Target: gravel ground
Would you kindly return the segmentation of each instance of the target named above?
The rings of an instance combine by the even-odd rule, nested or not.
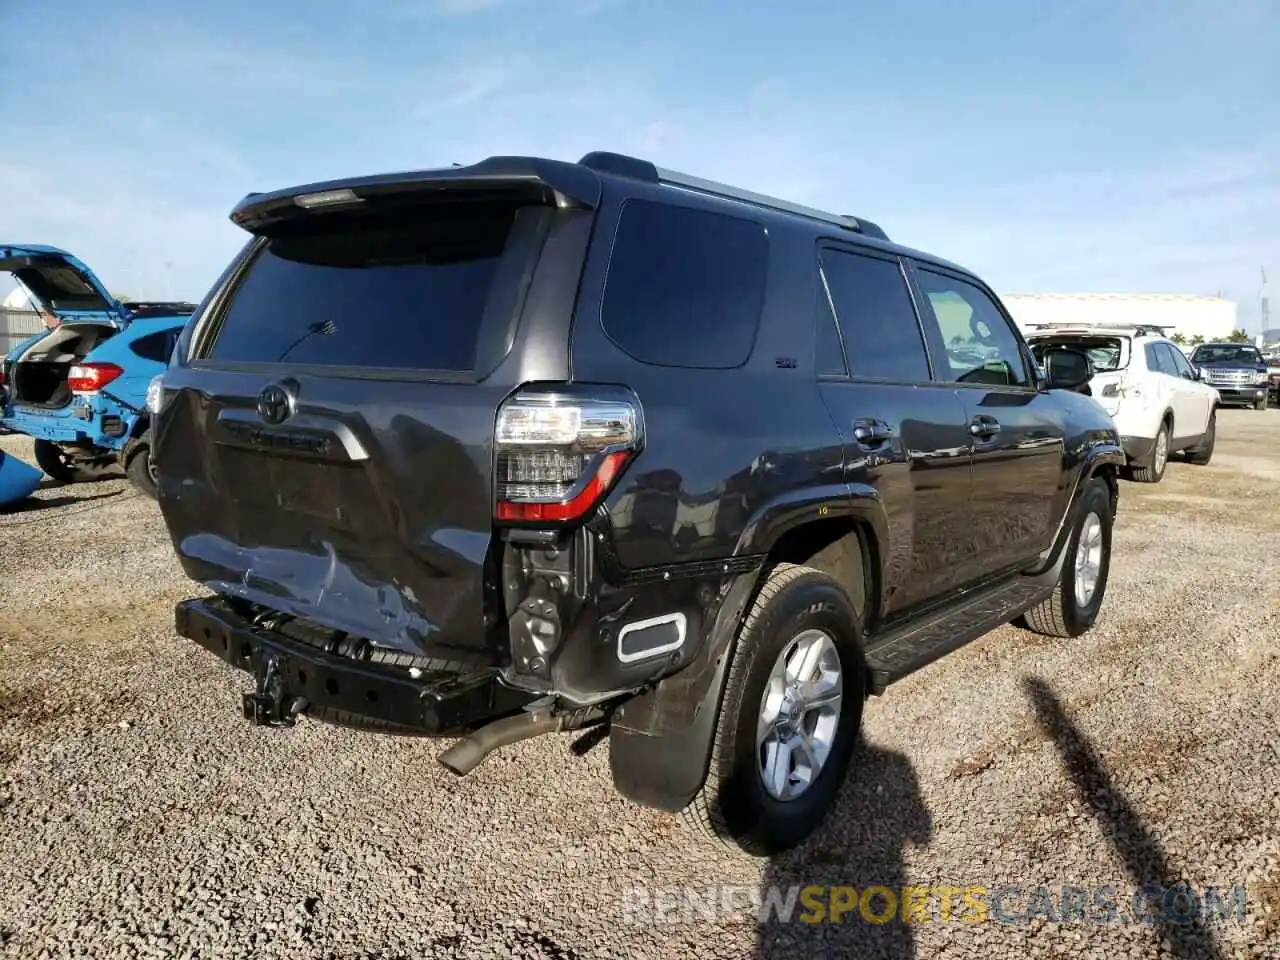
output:
[[[836,815],[807,847],[766,864],[734,855],[673,818],[629,805],[611,792],[606,745],[577,760],[562,737],[537,740],[503,751],[461,782],[434,763],[439,744],[354,733],[305,721],[289,731],[251,729],[238,714],[243,677],[171,633],[172,603],[198,591],[181,577],[155,506],[121,480],[40,490],[37,505],[0,515],[0,956],[507,957],[1280,957],[1280,657],[1280,580],[1280,411],[1222,413],[1216,459],[1207,469],[1174,462],[1159,486],[1123,484],[1108,597],[1097,629],[1073,643],[1047,642],[1005,627],[910,678],[867,706],[865,743]],[[867,924],[854,911],[840,923],[761,924],[741,897],[715,916],[672,908],[676,887],[702,897],[712,884],[740,894],[806,884],[1020,887],[1004,908],[1016,915],[1034,886],[1117,887],[1122,909],[1133,886],[1182,880],[1197,887],[1249,885],[1244,919],[1211,926],[1118,922],[942,922]],[[665,923],[634,909],[637,885],[666,898]],[[24,438],[2,437],[0,448],[30,457]]]

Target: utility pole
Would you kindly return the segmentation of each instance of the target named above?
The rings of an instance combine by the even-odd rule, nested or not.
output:
[[[1261,284],[1259,299],[1259,308],[1260,322],[1259,339],[1260,343],[1264,340],[1266,331],[1270,328],[1269,321],[1269,300],[1267,294],[1267,277],[1264,266],[1260,266]]]

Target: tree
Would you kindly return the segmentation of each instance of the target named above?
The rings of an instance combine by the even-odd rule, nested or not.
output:
[[[1170,338],[1172,342],[1180,346],[1184,346],[1187,345],[1187,339],[1185,335],[1180,332],[1175,332]]]
[[[1197,334],[1190,339],[1189,345],[1193,347],[1201,345],[1205,342],[1203,335]]]
[[[1230,335],[1226,338],[1227,342],[1240,343],[1250,343],[1254,339],[1248,335],[1243,329],[1232,330]]]

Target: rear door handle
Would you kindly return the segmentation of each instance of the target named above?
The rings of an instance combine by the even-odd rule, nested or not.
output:
[[[978,438],[987,439],[998,434],[1001,428],[999,423],[994,418],[987,415],[978,415],[972,419],[969,425],[969,431],[971,435]]]
[[[891,427],[885,421],[873,418],[862,418],[854,421],[853,430],[854,438],[861,444],[867,446],[877,446],[886,442],[891,439],[892,433]]]

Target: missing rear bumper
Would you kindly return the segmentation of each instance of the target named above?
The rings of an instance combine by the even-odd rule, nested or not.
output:
[[[256,725],[290,726],[298,715],[313,711],[338,712],[359,721],[426,735],[446,736],[467,733],[500,718],[518,713],[533,697],[502,684],[495,669],[467,675],[412,676],[407,670],[320,651],[248,621],[219,598],[183,601],[175,609],[176,631],[254,678],[256,691],[243,696],[242,707],[245,717]]]

